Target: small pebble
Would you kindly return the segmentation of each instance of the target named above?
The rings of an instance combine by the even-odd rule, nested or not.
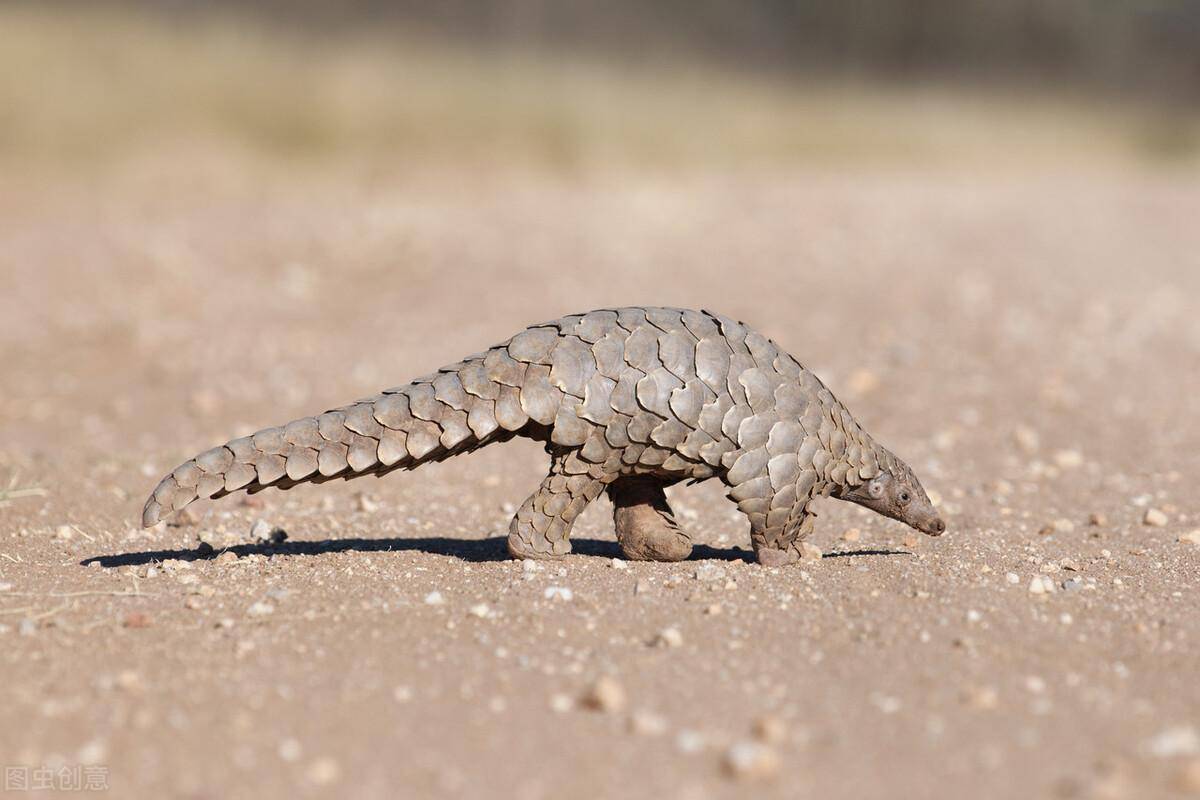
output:
[[[1161,527],[1167,525],[1169,520],[1166,514],[1162,511],[1152,507],[1147,509],[1143,517],[1143,524],[1154,527]]]
[[[399,703],[407,703],[412,699],[413,695],[411,687],[403,685],[399,685],[395,687],[394,686],[392,694],[395,701]]]
[[[341,774],[341,770],[338,763],[335,759],[328,757],[324,757],[316,760],[312,763],[307,771],[307,775],[310,781],[319,785],[327,785],[337,780]]]
[[[888,714],[894,714],[900,711],[902,707],[902,701],[897,697],[880,693],[873,693],[870,698],[871,702],[883,713]]]
[[[617,713],[623,710],[626,705],[627,700],[624,688],[616,679],[610,676],[601,676],[592,684],[581,698],[580,703],[582,707],[607,713]]]
[[[431,605],[435,606],[444,604],[445,600],[441,592],[435,590],[427,594],[424,598],[424,603],[427,605]]]
[[[1158,758],[1170,758],[1200,755],[1200,734],[1194,726],[1188,725],[1179,725],[1165,729],[1150,739],[1146,744],[1147,751],[1152,755]]]
[[[296,739],[288,738],[281,741],[278,746],[277,752],[281,760],[288,762],[297,762],[302,755],[302,746]]]
[[[723,767],[728,775],[738,780],[765,780],[775,777],[780,769],[780,759],[774,749],[762,743],[745,741],[736,743],[724,754]]]
[[[719,564],[712,562],[704,562],[697,566],[694,574],[695,580],[706,582],[723,580],[727,577],[727,572],[725,568]]]
[[[558,713],[565,713],[571,711],[575,705],[572,700],[567,694],[557,693],[550,696],[550,706],[552,710]]]
[[[253,616],[266,616],[272,614],[275,609],[273,604],[263,601],[258,601],[253,604],[247,609],[247,613]]]
[[[995,688],[988,686],[982,687],[971,687],[965,690],[962,697],[965,704],[973,708],[980,710],[992,710],[998,707],[999,695]]]
[[[281,528],[272,526],[264,520],[258,518],[253,525],[250,532],[251,538],[255,543],[262,544],[277,544],[281,543],[287,539],[287,532]]]
[[[612,558],[610,562],[610,566],[614,569],[619,570],[628,570],[628,564],[625,560],[617,558]]]
[[[1179,536],[1179,542],[1200,545],[1200,528],[1184,534]]]
[[[847,381],[847,386],[852,394],[858,396],[863,396],[875,390],[880,385],[880,377],[874,372],[865,368],[859,368],[850,375]]]
[[[192,505],[186,507],[180,511],[174,514],[170,522],[168,523],[170,527],[184,527],[196,525],[201,521],[202,516],[196,506]]]
[[[823,556],[822,550],[815,545],[808,542],[802,542],[799,547],[801,561],[819,561]]]
[[[209,530],[202,530],[197,533],[197,537],[198,549],[205,553],[225,547],[225,537]]]
[[[1090,526],[1097,527],[1107,526],[1108,522],[1107,517],[1102,513],[1094,512],[1089,515],[1088,521]]]
[[[675,648],[682,646],[683,642],[683,636],[677,628],[669,627],[660,631],[655,637],[653,641],[653,645],[658,647]]]
[[[675,739],[675,746],[681,752],[687,754],[692,754],[700,752],[704,747],[706,743],[703,734],[689,729],[685,729],[678,732]]]
[[[74,536],[74,531],[71,525],[61,525],[56,528],[54,535],[56,539],[64,541],[71,540]]]
[[[14,587],[12,583],[4,582],[0,582],[0,592],[7,592],[13,589]]]
[[[1052,579],[1045,575],[1035,575],[1031,580],[1028,586],[1028,591],[1033,594],[1046,594],[1055,591],[1055,585]]]
[[[1015,428],[1013,432],[1013,438],[1019,448],[1027,454],[1031,454],[1037,451],[1040,445],[1040,438],[1037,431],[1027,426],[1022,425]]]
[[[756,719],[753,725],[753,733],[756,739],[766,744],[777,745],[783,743],[787,736],[787,725],[781,718],[771,715],[766,715]]]
[[[357,506],[360,511],[366,513],[374,513],[379,510],[379,503],[366,493],[359,493],[357,496]]]
[[[467,613],[471,616],[479,618],[487,618],[490,613],[490,607],[485,603],[479,603],[470,607]]]
[[[545,599],[565,601],[571,601],[573,598],[573,593],[570,588],[559,586],[550,586],[545,589],[543,594]]]
[[[141,629],[150,627],[152,623],[150,616],[143,612],[131,612],[125,616],[122,622],[123,627],[134,629]]]
[[[643,710],[634,712],[630,717],[628,725],[630,732],[643,736],[660,736],[667,732],[668,724],[665,718],[655,713]]]
[[[82,746],[76,755],[76,759],[80,764],[91,765],[100,764],[106,760],[108,753],[107,747],[103,741],[97,740],[92,740]]]
[[[850,528],[843,532],[841,539],[847,542],[858,542],[861,537],[861,533],[859,529],[855,528]]]
[[[1019,584],[1021,579],[1017,573],[1011,572],[1007,572],[1005,576],[1007,583],[1014,585]]]
[[[1079,451],[1071,449],[1056,451],[1054,458],[1056,465],[1061,469],[1065,470],[1078,468],[1083,465],[1084,460],[1082,455]]]

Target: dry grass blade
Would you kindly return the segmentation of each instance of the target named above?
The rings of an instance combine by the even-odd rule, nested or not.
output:
[[[14,500],[27,497],[43,497],[47,494],[46,490],[38,487],[18,488],[18,477],[14,476],[6,488],[0,488],[0,508],[7,507]]]

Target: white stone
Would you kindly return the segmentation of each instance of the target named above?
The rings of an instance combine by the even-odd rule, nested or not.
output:
[[[778,774],[780,767],[780,761],[778,755],[772,747],[756,742],[743,741],[733,744],[726,753],[723,762],[724,769],[734,778],[749,780],[763,780],[771,778]]]
[[[1170,758],[1200,754],[1200,734],[1194,726],[1188,725],[1179,725],[1165,729],[1150,739],[1146,744],[1146,748],[1151,755],[1160,758]]]
[[[683,636],[677,628],[669,627],[662,630],[658,633],[653,641],[654,645],[660,647],[675,648],[680,647],[683,643]]]
[[[1147,509],[1143,517],[1143,523],[1148,526],[1157,527],[1162,527],[1168,524],[1169,518],[1164,512],[1159,509],[1151,507]]]

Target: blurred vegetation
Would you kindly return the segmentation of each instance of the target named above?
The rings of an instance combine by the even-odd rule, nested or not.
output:
[[[1013,80],[966,83],[936,76],[955,72],[938,59],[969,65],[998,56],[1019,17],[1030,31],[1046,24],[1041,4],[1019,3],[989,12],[995,20],[950,46],[967,12],[917,15],[938,28],[927,31],[913,19],[872,2],[849,3],[845,17],[830,12],[810,31],[815,6],[780,2],[631,4],[595,5],[541,2],[421,4],[417,3],[256,3],[251,12],[222,3],[167,3],[150,7],[88,3],[0,4],[0,158],[78,165],[134,156],[149,150],[220,143],[291,160],[356,155],[405,162],[504,163],[574,168],[597,163],[754,165],[784,161],[858,163],[876,160],[1000,164],[1023,158],[1057,163],[1102,155],[1179,161],[1196,158],[1199,126],[1180,77],[1197,54],[1145,61],[1161,74],[1151,101],[1105,92],[1098,98],[1080,88],[1106,73],[1083,52],[1108,35],[1114,53],[1132,47],[1127,33],[1107,33],[1110,21],[1132,13],[1128,3],[1045,3],[1067,18],[1083,7],[1106,7],[1104,29],[1084,34],[1073,24],[1074,55],[1061,55],[1086,81],[1028,81],[1035,62],[1015,60],[1002,71]],[[1174,4],[1147,3],[1165,13]],[[821,53],[838,50],[823,67]]]
[[[623,58],[643,58],[666,51],[691,57],[784,72],[855,73],[871,76],[1010,78],[1059,81],[1096,88],[1158,92],[1200,103],[1200,3],[1190,0],[660,0],[437,0],[178,0],[167,5],[179,13],[225,7],[255,11],[268,20],[323,31],[364,27],[426,30],[469,40],[478,45],[619,52]],[[151,0],[141,6],[163,9],[162,0]]]

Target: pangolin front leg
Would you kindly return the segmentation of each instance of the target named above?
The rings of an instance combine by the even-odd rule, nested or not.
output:
[[[604,482],[585,471],[579,471],[576,465],[582,466],[573,453],[552,455],[550,472],[535,492],[524,502],[511,521],[507,543],[510,554],[515,558],[546,559],[559,559],[571,551],[569,536],[573,523],[586,506],[603,491]]]
[[[813,529],[815,515],[803,509],[794,509],[781,529],[757,529],[753,523],[751,527],[751,538],[757,561],[764,566],[783,566],[792,564],[802,558],[800,545]]]
[[[692,552],[691,538],[677,523],[665,495],[663,480],[650,476],[625,476],[608,485],[608,493],[614,507],[614,520],[617,538],[625,557],[634,560],[679,561],[687,558]]]

